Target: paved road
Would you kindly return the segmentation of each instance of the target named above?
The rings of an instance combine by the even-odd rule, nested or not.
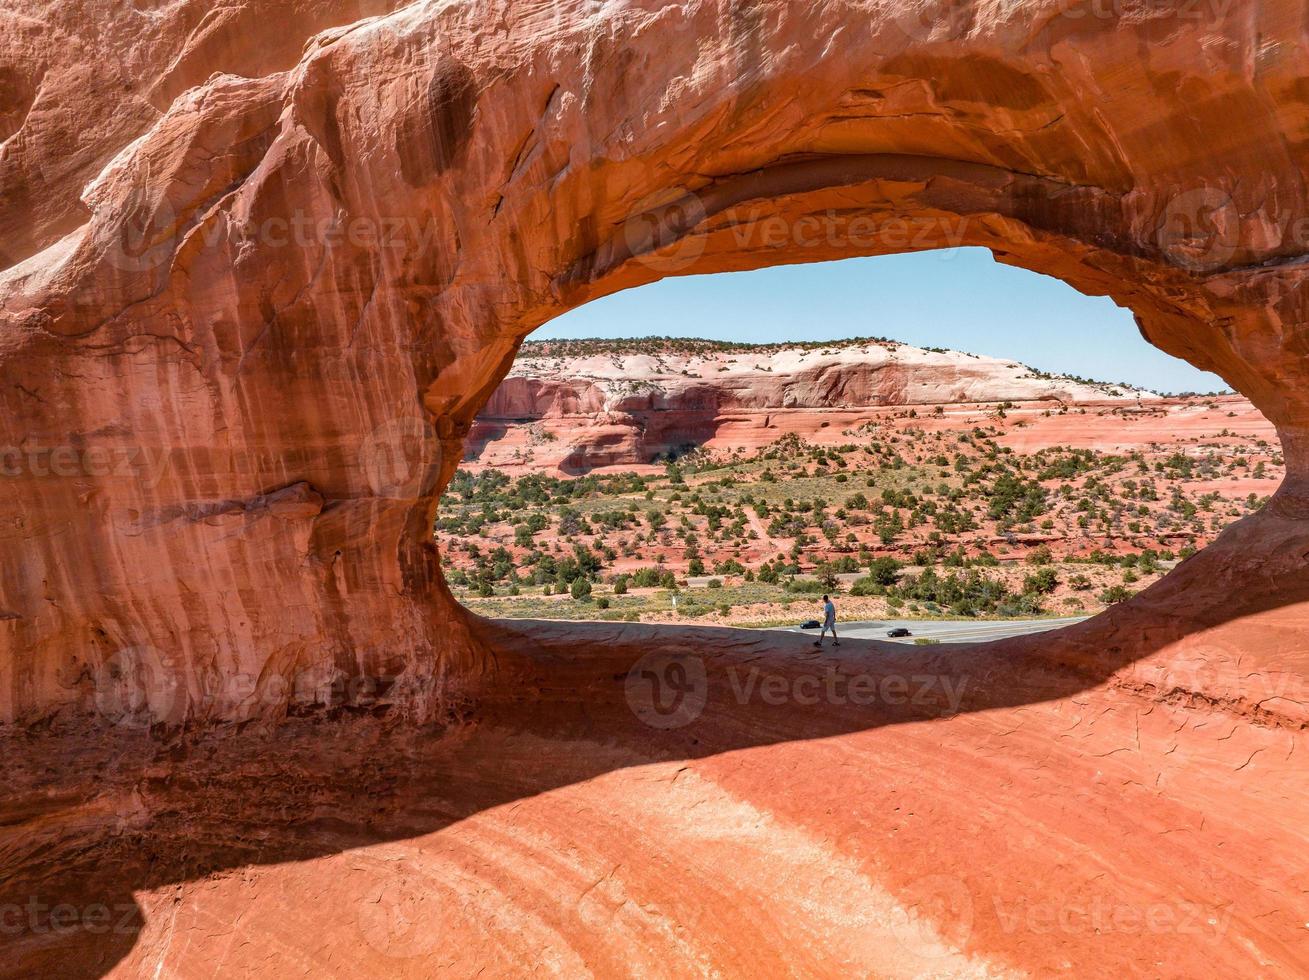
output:
[[[888,640],[887,631],[902,627],[911,631],[911,637],[898,638],[893,641],[911,644],[918,638],[934,639],[943,642],[981,642],[1048,631],[1084,621],[1090,617],[1066,617],[1068,618],[1000,621],[900,620],[838,622],[837,627],[839,636],[852,638]],[[800,630],[796,627],[783,627],[789,631],[805,633],[817,636],[818,630]]]

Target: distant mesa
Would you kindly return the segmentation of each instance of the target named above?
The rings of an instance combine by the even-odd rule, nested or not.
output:
[[[936,406],[1046,402],[1058,407],[1111,402],[1117,405],[1159,400],[1158,394],[1129,386],[1046,374],[1017,362],[943,349],[926,349],[881,338],[759,345],[678,338],[647,338],[631,340],[548,340],[525,343],[510,370],[479,415],[468,440],[468,460],[511,470],[539,470],[576,474],[607,467],[650,465],[695,447],[748,449],[763,446],[792,431],[802,435],[823,426],[858,427],[889,407],[935,410]]]

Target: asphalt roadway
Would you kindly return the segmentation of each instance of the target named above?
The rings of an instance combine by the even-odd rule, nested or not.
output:
[[[1053,630],[1085,621],[1088,617],[1068,617],[1060,618],[996,621],[956,620],[897,620],[837,622],[837,636],[855,639],[873,639],[912,644],[918,639],[929,639],[947,643],[983,642]],[[913,634],[907,637],[889,638],[887,632],[897,628],[906,628]],[[819,629],[803,630],[797,626],[783,628],[789,631],[818,636]]]

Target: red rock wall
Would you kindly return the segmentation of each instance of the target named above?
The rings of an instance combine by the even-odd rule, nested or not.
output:
[[[759,2],[419,3],[373,19],[367,3],[37,0],[0,12],[0,464],[0,716],[23,734],[4,746],[2,975],[253,975],[315,966],[340,976],[515,972],[526,962],[564,971],[854,974],[1305,975],[1304,773],[1309,443],[1304,254],[1306,61],[1302,4],[1172,4]],[[741,705],[726,667],[814,681],[855,658],[815,658],[798,639],[603,626],[476,630],[443,588],[429,534],[437,494],[521,338],[551,315],[655,277],[966,243],[1132,306],[1152,342],[1228,379],[1279,426],[1291,473],[1275,501],[1132,602],[1070,632],[981,648],[857,648],[878,682],[905,673],[969,682],[961,715],[906,705]],[[119,728],[49,745],[42,722],[276,720],[288,711],[315,716],[282,742],[233,737],[124,750]],[[701,722],[669,732],[642,723],[621,678],[687,650],[711,673]],[[12,930],[10,897],[137,912],[136,932]],[[477,722],[448,737],[315,721],[325,702],[423,721],[474,711]],[[1201,933],[1145,929],[1141,916],[1198,909]],[[1134,917],[1105,932],[1083,917],[1094,902]]]
[[[570,306],[660,277],[968,243],[1132,307],[1150,341],[1228,379],[1280,428],[1292,474],[1271,515],[1236,527],[1216,559],[1245,568],[1242,602],[1276,608],[1293,590],[1274,566],[1304,537],[1300,500],[1309,460],[1304,271],[1306,58],[1299,3],[1099,12],[1061,2],[925,5],[927,20],[857,2],[652,2],[589,8],[492,2],[405,6],[348,2],[259,7],[201,4],[91,6],[52,0],[0,15],[5,101],[0,107],[0,227],[6,230],[0,289],[0,446],[7,447],[0,580],[0,719],[19,723],[95,707],[96,693],[123,662],[176,681],[156,713],[169,722],[276,716],[303,690],[286,678],[382,674],[395,679],[385,696],[418,718],[454,711],[488,660],[443,587],[428,533],[439,491],[461,453],[461,440],[529,331]],[[1196,572],[1182,568],[1175,586],[1132,607],[1180,625],[1224,617],[1231,597],[1183,587]]]
[[[714,448],[756,448],[783,434],[833,422],[836,411],[855,428],[865,423],[860,411],[886,406],[919,406],[990,402],[1135,403],[1140,394],[1128,389],[1036,377],[1023,365],[954,352],[935,354],[901,345],[892,359],[880,348],[835,345],[806,363],[800,350],[777,351],[733,352],[692,359],[676,353],[669,362],[614,353],[572,358],[533,353],[519,359],[480,411],[466,441],[466,458],[497,467],[549,469],[577,472],[604,466],[641,466],[710,442]],[[740,424],[759,430],[739,442]],[[531,463],[523,461],[524,447],[532,447]],[[549,445],[537,450],[547,432]],[[523,432],[520,426],[546,424]]]

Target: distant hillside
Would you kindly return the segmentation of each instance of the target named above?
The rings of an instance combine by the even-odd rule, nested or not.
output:
[[[1048,375],[1016,362],[948,350],[920,348],[882,338],[760,345],[662,337],[625,340],[553,340],[525,343],[511,369],[482,412],[469,441],[473,457],[486,464],[578,472],[600,467],[645,465],[695,447],[744,448],[765,444],[790,431],[800,433],[834,424],[857,427],[889,407],[925,408],[966,404],[1045,403],[1057,410],[1069,405],[1099,402],[1135,404],[1160,397],[1131,387]]]
[[[888,338],[871,336],[841,339],[764,344],[723,341],[684,337],[658,336],[639,338],[590,338],[527,340],[522,345],[515,365],[541,359],[549,359],[557,363],[600,356],[660,355],[667,357],[706,357],[732,353],[765,355],[785,351],[802,351],[856,349],[875,345],[890,350],[902,349],[983,359],[982,355],[935,346],[918,347]],[[1065,381],[1096,388],[1112,398],[1122,393],[1155,393],[1129,384],[1085,378],[1078,375],[1046,372],[1018,362],[1002,361],[1019,365],[1033,377],[1049,381]]]
[[[864,337],[841,340],[813,341],[799,341],[782,344],[756,344],[682,337],[659,336],[638,338],[591,338],[528,340],[522,346],[521,357],[550,356],[573,358],[612,354],[620,356],[658,353],[668,355],[710,355],[739,352],[769,353],[782,350],[806,350],[875,344],[891,347],[902,346],[899,342],[879,337]]]

